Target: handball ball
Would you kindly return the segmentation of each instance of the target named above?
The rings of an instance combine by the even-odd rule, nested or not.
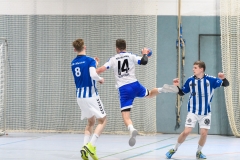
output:
[[[149,52],[147,55],[149,58],[152,54],[152,49],[148,48]]]

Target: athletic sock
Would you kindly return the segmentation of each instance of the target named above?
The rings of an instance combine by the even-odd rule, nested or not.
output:
[[[198,145],[197,153],[198,152],[200,152],[202,150],[203,146]]]
[[[84,144],[82,145],[86,145],[89,141],[90,139],[90,135],[86,134],[84,136]]]
[[[128,129],[130,132],[131,134],[134,129],[135,131],[135,129],[131,123],[129,126],[128,124]]]
[[[162,93],[162,88],[158,88],[158,92],[161,93]]]
[[[96,142],[99,137],[99,135],[95,134],[93,134],[93,135],[90,142],[94,147],[96,143]]]
[[[177,143],[175,146],[174,151],[177,151],[178,147],[182,144],[181,143]]]

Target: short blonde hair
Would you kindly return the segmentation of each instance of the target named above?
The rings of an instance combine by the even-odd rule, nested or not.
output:
[[[84,48],[84,40],[82,39],[78,39],[76,40],[72,43],[72,44],[75,49],[77,52],[81,52]]]

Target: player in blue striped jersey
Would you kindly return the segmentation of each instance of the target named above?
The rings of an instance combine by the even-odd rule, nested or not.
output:
[[[106,114],[104,110],[104,107],[101,101],[97,91],[96,84],[98,82],[102,84],[105,80],[96,73],[96,65],[97,61],[93,58],[86,55],[86,47],[83,39],[78,39],[73,42],[74,51],[77,53],[77,57],[71,62],[72,71],[76,87],[76,92],[77,102],[81,110],[81,119],[87,118],[88,122],[85,129],[84,140],[84,146],[80,151],[82,155],[82,159],[88,160],[88,152],[94,160],[97,160],[95,143],[102,132],[106,124]],[[95,122],[96,117],[98,120],[98,124],[93,135],[93,129]],[[91,140],[90,138],[91,134],[92,136]]]
[[[130,136],[129,143],[130,146],[134,146],[136,142],[136,136],[138,133],[136,129],[133,126],[132,122],[130,118],[130,113],[134,99],[137,97],[141,98],[146,97],[150,98],[155,96],[163,92],[171,92],[178,93],[178,88],[173,85],[169,85],[165,84],[162,88],[155,88],[150,91],[140,84],[135,75],[135,65],[146,65],[148,61],[148,57],[149,49],[145,48],[142,51],[142,57],[128,52],[126,50],[126,41],[122,39],[116,39],[116,50],[117,54],[109,59],[103,66],[97,69],[97,73],[101,73],[109,69],[113,69],[116,81],[116,88],[118,88],[121,111],[124,122],[130,132]]]
[[[170,149],[166,154],[167,158],[171,158],[173,154],[177,151],[178,147],[184,142],[186,138],[195,126],[196,122],[198,122],[200,127],[200,138],[198,143],[198,147],[196,155],[196,159],[206,159],[206,156],[202,154],[201,150],[204,145],[206,141],[207,135],[210,128],[211,122],[211,103],[215,89],[221,86],[226,87],[230,85],[228,81],[223,73],[218,73],[218,78],[211,76],[205,74],[206,67],[204,62],[200,61],[195,61],[193,67],[194,75],[187,79],[187,80],[181,90],[179,87],[179,92],[178,94],[182,96],[190,92],[188,104],[188,113],[185,124],[185,129],[180,135],[174,149]],[[179,86],[179,79],[177,78],[173,80],[174,85]]]

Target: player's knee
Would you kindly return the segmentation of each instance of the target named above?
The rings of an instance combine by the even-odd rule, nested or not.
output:
[[[153,96],[151,89],[150,92],[147,88],[147,93],[145,97],[148,98],[152,98]]]
[[[200,134],[202,137],[206,137],[208,133],[207,130],[202,130]]]
[[[201,137],[207,137],[207,134],[205,133],[201,133]]]
[[[98,124],[103,124],[107,122],[107,120],[106,116],[102,118],[99,118],[98,120]]]
[[[95,125],[95,119],[88,119],[88,124],[86,125],[90,126],[90,127]]]
[[[184,130],[182,133],[184,137],[188,136],[190,133],[190,131],[188,130]]]

